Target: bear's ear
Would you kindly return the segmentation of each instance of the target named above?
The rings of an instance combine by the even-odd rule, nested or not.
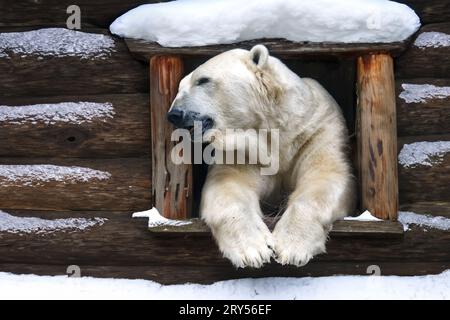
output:
[[[255,45],[250,51],[250,55],[251,59],[259,68],[263,68],[267,62],[269,55],[268,49],[263,45]]]

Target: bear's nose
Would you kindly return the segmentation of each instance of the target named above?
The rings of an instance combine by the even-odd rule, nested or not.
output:
[[[177,127],[181,127],[181,126],[183,122],[184,115],[184,111],[179,109],[173,108],[169,113],[168,111],[167,117],[168,121]]]

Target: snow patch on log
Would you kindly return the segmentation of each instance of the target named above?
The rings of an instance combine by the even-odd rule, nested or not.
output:
[[[343,221],[344,220],[353,221],[384,221],[372,215],[370,211],[367,210],[358,216],[354,217],[344,217]]]
[[[152,209],[145,211],[133,213],[132,217],[135,218],[148,218],[148,227],[167,226],[181,226],[191,224],[191,222],[189,221],[174,220],[163,217],[156,208],[153,207]]]
[[[440,32],[422,32],[416,39],[414,43],[415,46],[420,48],[423,49],[430,48],[449,47],[450,45],[450,35]]]
[[[417,225],[423,227],[427,227],[442,230],[450,230],[450,219],[442,216],[435,216],[413,213],[415,212],[400,211],[398,217],[398,221],[402,223],[405,231],[409,230],[411,224]]]
[[[24,233],[28,234],[33,233],[37,234],[50,233],[64,231],[83,231],[95,226],[102,226],[108,219],[99,217],[91,218],[77,218],[55,219],[44,219],[33,217],[22,217],[14,216],[0,210],[0,232],[15,233]]]
[[[428,100],[437,99],[444,99],[450,97],[450,87],[440,87],[429,84],[408,84],[406,83],[401,85],[403,90],[400,94],[399,97],[407,103],[424,103]]]
[[[409,144],[405,144],[401,150],[398,157],[399,162],[404,168],[419,166],[417,165],[427,166],[431,166],[440,163],[446,153],[450,152],[450,141],[440,141],[430,142],[425,141],[421,142],[416,142]]]
[[[90,123],[94,121],[100,121],[105,122],[109,119],[114,117],[115,113],[114,109],[111,103],[77,102],[60,102],[62,103],[41,104],[18,106],[12,106],[0,105],[0,123],[15,124],[19,124],[32,123],[30,124],[42,123],[49,125],[55,124],[59,122],[66,123],[80,124],[85,123]]]
[[[78,57],[82,59],[94,59],[98,58],[105,59],[115,50],[115,44],[113,39],[109,36],[101,34],[88,33],[62,28],[46,28],[31,31],[21,32],[14,32],[0,33],[0,57],[9,57],[12,55],[19,55],[21,56],[34,55],[42,57]]]
[[[60,166],[44,164],[40,164],[38,165],[0,165],[0,186],[4,187],[21,185],[22,186],[40,186],[50,182],[60,182],[66,184],[85,183],[85,182],[106,180],[112,177],[110,173],[83,167],[71,166]]]

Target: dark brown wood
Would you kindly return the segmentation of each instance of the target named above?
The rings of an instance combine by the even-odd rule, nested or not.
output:
[[[63,166],[76,166],[88,168],[110,173],[110,178],[105,180],[91,179],[86,182],[74,181],[39,181],[34,180],[29,184],[18,181],[9,181],[0,175],[0,209],[62,210],[145,210],[151,207],[151,188],[149,158],[87,159],[37,158],[0,158],[0,165],[37,164],[49,164]]]
[[[64,26],[67,18],[66,9],[69,5],[74,4],[72,0],[41,0],[37,2],[34,0],[18,0],[14,1],[4,0],[0,0],[0,6],[2,14],[2,18],[0,21],[0,26],[51,26],[55,25]],[[119,16],[129,10],[136,7],[141,4],[157,2],[165,2],[165,0],[160,1],[156,0],[99,0],[95,1],[83,0],[78,0],[76,3],[81,9],[82,17],[81,21],[83,26],[90,24],[106,28]],[[398,2],[404,3],[414,9],[421,19],[423,24],[448,21],[450,18],[450,8],[447,0],[399,0]],[[21,12],[20,16],[16,12]]]
[[[380,237],[384,238],[395,237],[403,237],[403,228],[401,224],[397,222],[387,221],[376,222],[368,221],[351,221],[339,220],[334,223],[330,235],[332,237],[374,237],[372,238]],[[178,226],[165,225],[149,227],[149,231],[155,234],[161,235],[180,234],[210,234],[210,229],[204,222],[198,219],[191,219],[186,221],[190,224]],[[268,224],[272,225],[276,224],[269,220]]]
[[[441,134],[450,133],[450,96],[438,98],[427,98],[419,102],[407,102],[399,96],[404,90],[401,86],[405,84],[432,85],[439,87],[450,87],[450,79],[434,79],[426,78],[424,79],[400,79],[396,81],[397,109],[397,119],[398,135],[401,136],[430,134]]]
[[[87,276],[99,278],[120,278],[152,280],[165,285],[191,283],[210,284],[214,282],[233,279],[246,278],[275,277],[312,277],[339,275],[372,275],[369,267],[375,265],[380,267],[381,275],[391,275],[408,276],[438,274],[446,270],[450,264],[446,262],[394,262],[372,261],[358,263],[348,262],[320,262],[312,261],[305,266],[300,268],[272,264],[259,269],[236,269],[230,266],[209,266],[205,267],[193,266],[141,266],[127,265],[121,266],[99,265],[80,264],[81,276]],[[0,264],[0,272],[9,272],[17,274],[56,275],[66,275],[68,265],[36,264]]]
[[[395,92],[393,69],[393,59],[389,55],[383,54],[360,56],[357,61],[358,123],[357,137],[359,149],[359,162],[361,189],[361,199],[362,209],[367,209],[378,218],[396,220],[398,208],[397,144]]]
[[[352,44],[346,43],[319,43],[297,42],[288,41],[283,39],[260,39],[240,42],[232,44],[189,47],[163,47],[156,43],[142,40],[131,39],[127,38],[125,41],[131,53],[138,59],[144,61],[148,61],[149,57],[160,54],[194,56],[211,56],[216,55],[225,51],[237,48],[249,49],[257,44],[264,44],[270,50],[271,54],[285,58],[318,57],[334,57],[332,56],[356,57],[362,54],[385,52],[394,55],[400,54],[407,46],[408,41],[391,43],[373,43],[369,44],[363,43]]]
[[[17,106],[24,105],[83,101],[87,102],[110,103],[114,109],[114,114],[112,118],[106,117],[89,122],[73,123],[59,122],[49,125],[42,122],[34,123],[28,122],[17,124],[13,121],[7,122],[0,122],[0,156],[9,157],[82,157],[86,158],[113,157],[136,157],[143,156],[150,157],[150,143],[149,94],[112,94],[110,95],[71,96],[46,97],[44,98],[27,96],[18,98],[6,99],[0,96],[0,105]]]
[[[440,22],[445,22],[450,20],[450,3],[446,0],[400,0],[396,2],[403,3],[411,7],[417,14],[420,17],[422,24],[426,24]]]
[[[107,28],[120,15],[142,4],[158,2],[164,2],[166,1],[150,0],[99,0],[95,1],[85,0],[79,0],[76,2],[69,0],[22,0],[16,1],[0,0],[0,6],[2,14],[2,18],[0,22],[0,26],[56,26],[65,26],[68,15],[66,12],[67,7],[74,4],[78,5],[81,10],[81,21],[82,27],[89,25],[95,25],[100,27]]]
[[[199,237],[191,235],[179,236],[154,237],[147,229],[147,219],[132,219],[129,212],[120,213],[98,212],[60,212],[58,215],[32,211],[21,213],[22,216],[37,216],[43,218],[65,218],[75,216],[109,218],[102,226],[98,226],[82,231],[61,232],[37,234],[16,234],[0,232],[0,264],[46,264],[67,265],[71,264],[107,266],[143,266],[147,267],[176,266],[183,269],[188,266],[211,268],[231,267],[229,261],[221,257],[216,245],[210,237]],[[327,254],[317,256],[312,262],[357,263],[366,263],[367,261],[394,262],[406,264],[416,262],[450,262],[450,232],[432,229],[426,232],[421,229],[413,226],[411,231],[405,232],[403,238],[369,238],[363,237],[355,239],[332,237],[327,243]]]
[[[420,48],[413,44],[412,44],[410,48],[402,55],[396,59],[396,78],[449,78],[450,54],[450,46]],[[450,35],[450,22],[446,22],[444,23],[426,25],[421,28],[417,34],[417,36],[424,32],[441,32]]]
[[[178,90],[178,86],[183,74],[183,63],[180,57],[176,56],[153,56],[150,61],[150,90],[152,149],[152,193],[155,207],[166,217],[177,219],[183,219],[190,217],[192,208],[193,188],[192,165],[186,164],[175,164],[171,159],[172,148],[178,143],[171,140],[171,134],[174,128],[167,120],[167,112]]]
[[[0,73],[3,79],[0,83],[1,98],[11,96],[19,97],[28,96],[53,96],[122,93],[148,92],[148,76],[146,66],[132,59],[126,47],[121,39],[115,38],[115,51],[108,58],[84,59],[77,57],[41,57],[34,55],[13,55],[9,58],[0,58]],[[102,33],[106,30],[98,30],[98,33]]]

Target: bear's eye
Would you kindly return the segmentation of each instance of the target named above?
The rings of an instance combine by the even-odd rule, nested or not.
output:
[[[196,83],[196,85],[200,86],[202,85],[210,82],[210,79],[206,77],[201,77],[203,78],[199,78]]]

